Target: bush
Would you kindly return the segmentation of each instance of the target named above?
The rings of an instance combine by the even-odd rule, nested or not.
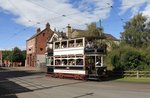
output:
[[[113,66],[110,68],[114,68],[112,70],[116,71],[131,70],[150,70],[150,55],[149,51],[146,51],[138,49],[125,45],[123,46],[121,46],[117,49],[115,49],[109,52],[105,60],[105,63],[108,65],[110,66],[108,67]]]
[[[134,50],[128,50],[123,53],[122,54],[120,58],[122,59],[120,59],[121,65],[122,65],[124,70],[133,70],[137,68],[139,66],[140,66],[142,58],[141,60],[141,56],[139,52]]]

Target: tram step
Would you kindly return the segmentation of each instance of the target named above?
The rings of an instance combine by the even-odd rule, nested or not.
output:
[[[90,80],[98,80],[98,78],[92,77],[87,78]]]
[[[89,78],[91,76],[96,77],[99,75],[95,74],[89,74]]]
[[[91,74],[89,75],[88,75],[87,79],[92,80],[99,80],[99,76],[95,74]]]

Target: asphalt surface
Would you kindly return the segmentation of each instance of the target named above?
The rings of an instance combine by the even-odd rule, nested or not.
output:
[[[69,79],[62,79],[46,77],[45,74],[38,71],[32,70],[28,70],[14,69],[16,68],[10,69],[5,68],[7,69],[0,68],[0,98],[150,98],[150,83],[133,83],[125,82],[107,81],[103,81],[99,82],[93,81],[85,81]]]

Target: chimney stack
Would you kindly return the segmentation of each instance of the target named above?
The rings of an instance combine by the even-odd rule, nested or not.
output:
[[[67,29],[66,32],[66,36],[69,38],[71,38],[72,29],[69,23],[68,26],[65,28]]]
[[[47,21],[46,28],[50,29],[50,25]]]
[[[41,29],[39,27],[37,30],[37,33],[40,33],[41,31]]]

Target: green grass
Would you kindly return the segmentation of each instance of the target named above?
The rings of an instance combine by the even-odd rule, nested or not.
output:
[[[144,83],[142,82],[146,83],[150,83],[150,78],[140,78],[128,77],[123,77],[125,78],[120,78],[115,81],[119,81],[132,82],[139,82],[140,84],[140,82]]]

